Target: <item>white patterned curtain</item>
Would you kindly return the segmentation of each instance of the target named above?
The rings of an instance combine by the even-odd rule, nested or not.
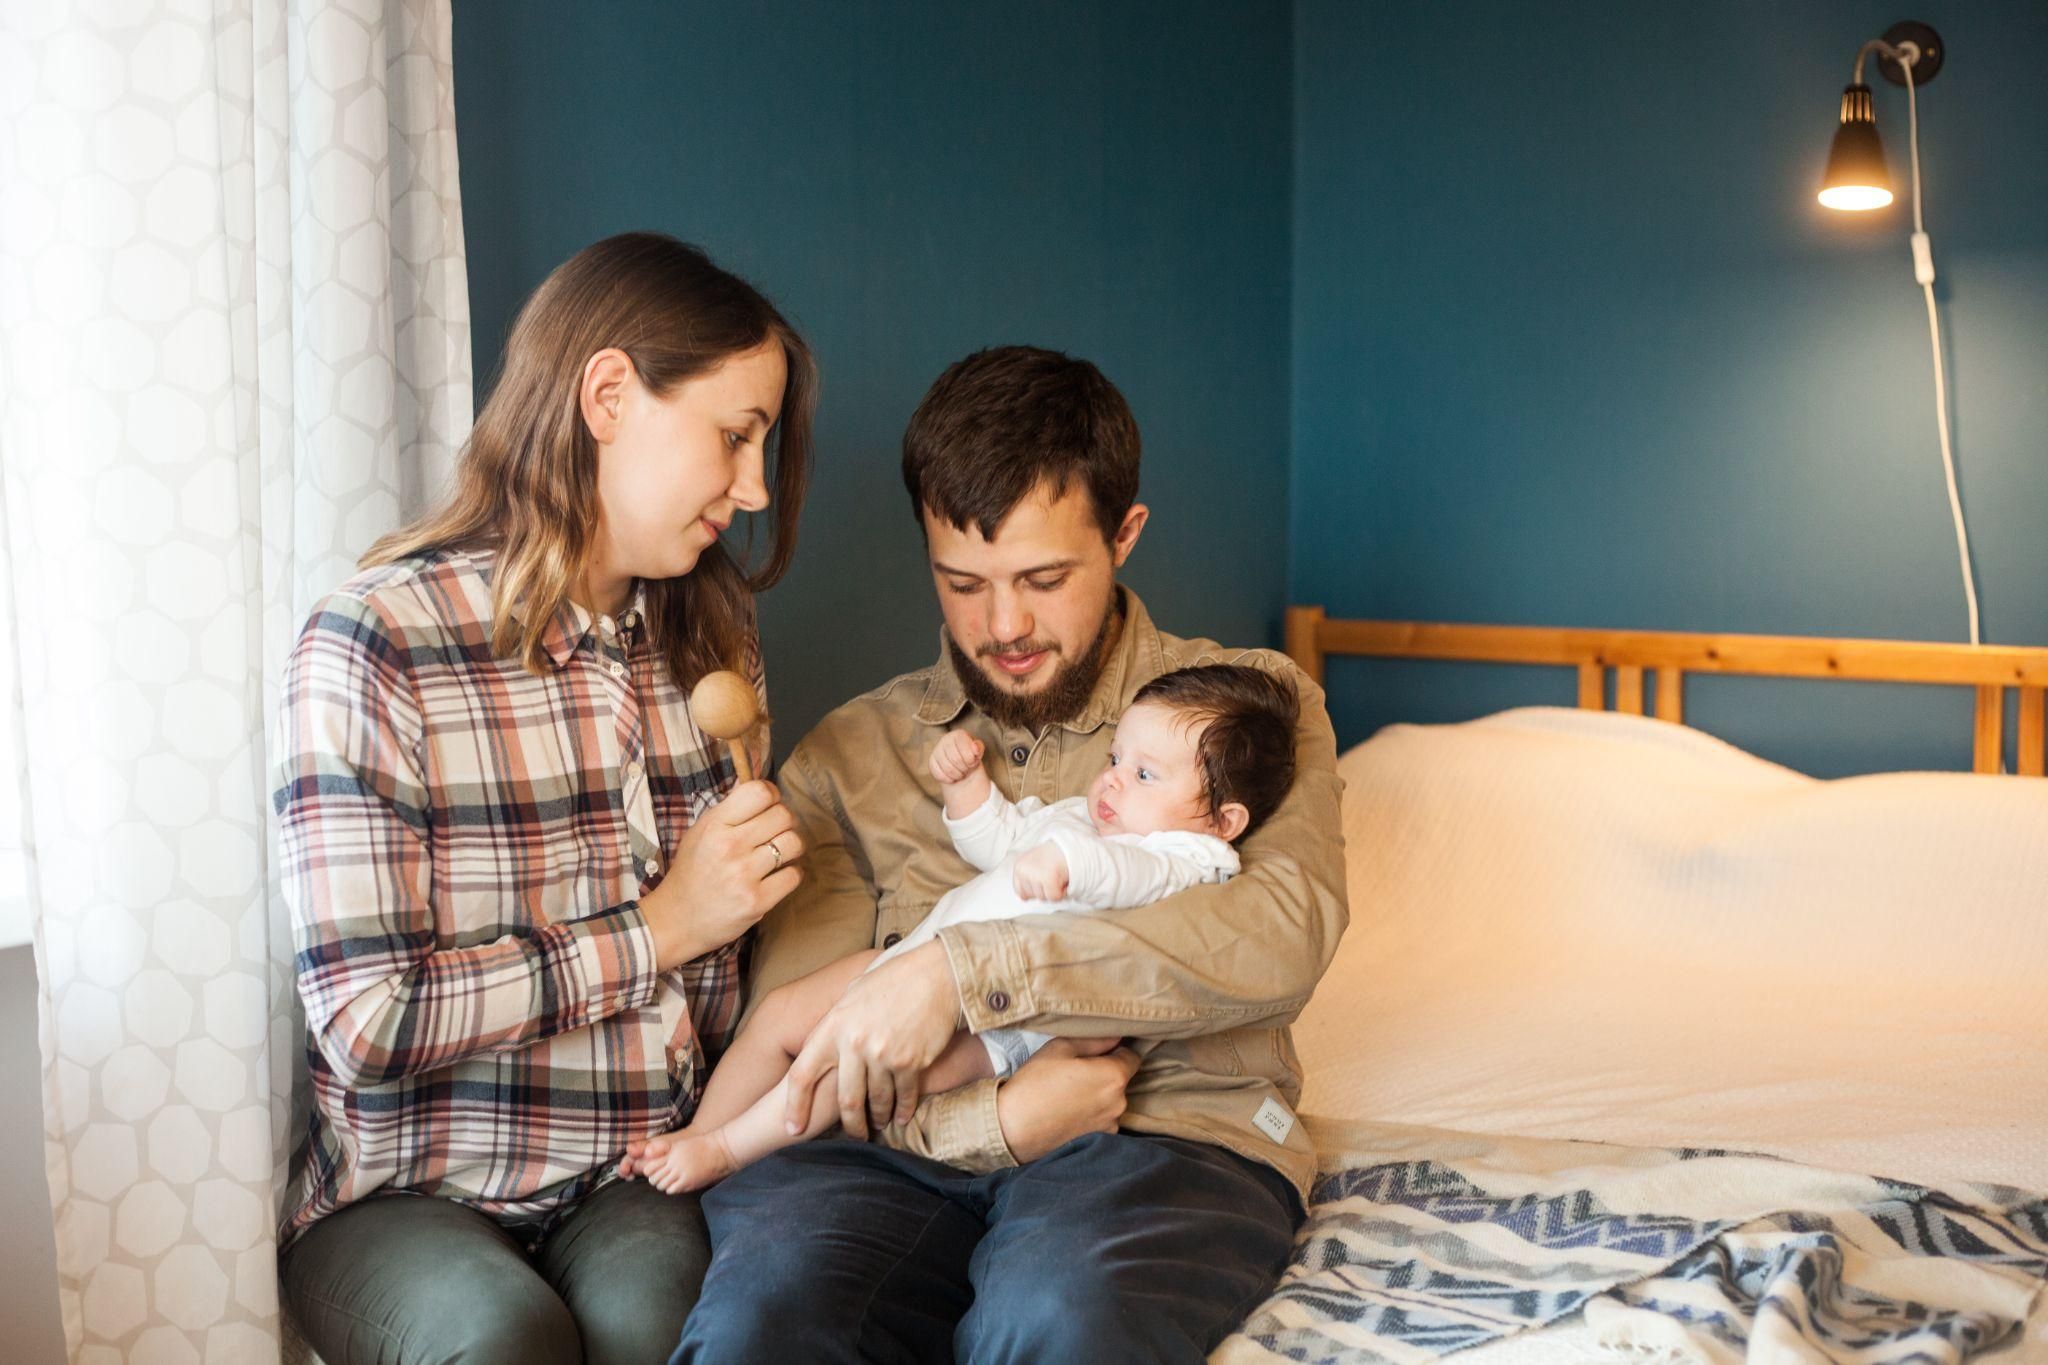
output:
[[[300,1053],[289,934],[275,886],[266,745],[283,658],[314,600],[348,574],[362,549],[438,492],[471,418],[468,317],[454,134],[449,0],[0,0],[0,537],[0,746],[18,744],[19,791],[0,801],[0,884],[11,865],[35,943],[41,988],[48,1174],[58,1242],[61,1309],[75,1362],[270,1362],[280,1355],[273,1237]]]

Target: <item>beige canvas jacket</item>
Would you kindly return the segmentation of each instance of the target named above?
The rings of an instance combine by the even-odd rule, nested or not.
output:
[[[1115,721],[1141,685],[1172,668],[1235,661],[1286,675],[1299,690],[1298,776],[1283,806],[1240,847],[1244,871],[1225,884],[1200,886],[1144,907],[958,925],[941,931],[972,1031],[1004,1025],[1069,1036],[1131,1036],[1145,1061],[1129,1088],[1124,1130],[1211,1143],[1274,1167],[1305,1195],[1314,1171],[1314,1148],[1293,1114],[1302,1081],[1289,1030],[1333,955],[1347,919],[1334,738],[1321,691],[1281,654],[1179,639],[1158,630],[1135,595],[1121,588],[1124,623],[1112,658],[1083,712],[1040,733],[1001,727],[967,703],[942,638],[938,663],[895,679],[829,714],[797,747],[777,778],[807,843],[807,880],[762,922],[752,956],[748,1000],[850,952],[892,944],[921,920],[944,894],[976,874],[956,852],[941,823],[941,798],[926,765],[933,746],[948,729],[963,728],[984,743],[990,775],[1006,797],[1054,800],[1081,793],[1106,761]],[[997,1123],[993,1080],[925,1099],[911,1123],[886,1135],[893,1144],[975,1171],[1014,1164]]]

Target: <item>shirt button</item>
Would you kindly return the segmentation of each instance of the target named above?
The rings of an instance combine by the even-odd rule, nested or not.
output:
[[[660,873],[661,865],[657,859],[647,859],[644,864],[644,869],[647,876],[652,877]]]
[[[1022,765],[1028,760],[1029,752],[1025,746],[1019,745],[1010,750],[1010,758],[1013,764]]]
[[[609,671],[614,678],[623,678],[627,672],[626,667],[623,663],[615,661],[609,664]]]
[[[999,1013],[1004,1012],[1009,1006],[1009,998],[1005,992],[998,990],[989,993],[985,1001],[990,1010]]]
[[[891,932],[884,937],[882,946],[886,949],[894,946],[901,942],[903,936],[901,933]]]

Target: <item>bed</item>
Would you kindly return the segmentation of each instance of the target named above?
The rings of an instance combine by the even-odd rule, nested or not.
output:
[[[1310,1216],[1280,1287],[1214,1355],[1215,1362],[1424,1362],[1455,1355],[1461,1365],[1536,1365],[1565,1361],[2048,1361],[2048,780],[2042,781],[2048,649],[1343,621],[1303,607],[1289,612],[1288,651],[1318,681],[1330,653],[1549,665],[1576,670],[1579,708],[1530,707],[1449,726],[1392,725],[1341,757],[1352,927],[1296,1034],[1307,1078],[1301,1107],[1323,1157]],[[1903,682],[1974,689],[1973,773],[1898,773],[1818,782],[1683,725],[1686,676],[1702,672]],[[2012,776],[2003,776],[2009,692],[2017,719]]]

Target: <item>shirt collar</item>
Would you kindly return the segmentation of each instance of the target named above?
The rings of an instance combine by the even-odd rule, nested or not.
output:
[[[948,646],[948,634],[943,624],[939,631],[940,649],[938,663],[931,669],[924,696],[915,716],[920,722],[933,725],[949,725],[968,704],[956,673]]]
[[[591,614],[575,602],[566,600],[555,611],[542,636],[542,648],[558,670],[566,664],[595,623]]]
[[[598,625],[598,618],[573,600],[565,599],[555,612],[542,635],[542,648],[556,670],[567,664],[582,642]],[[647,617],[646,588],[643,581],[635,579],[626,605],[614,620],[626,646],[630,647],[635,631],[644,627]],[[495,553],[472,554],[480,576],[488,587],[495,565]],[[507,613],[517,620],[522,614],[521,604],[513,603]]]
[[[1141,600],[1128,587],[1117,586],[1122,613],[1120,635],[1088,701],[1077,715],[1057,723],[1076,733],[1089,733],[1122,715],[1131,693],[1164,670],[1164,645]],[[941,626],[938,661],[930,673],[925,693],[916,715],[925,724],[944,725],[952,722],[969,705],[954,665],[947,632]]]

